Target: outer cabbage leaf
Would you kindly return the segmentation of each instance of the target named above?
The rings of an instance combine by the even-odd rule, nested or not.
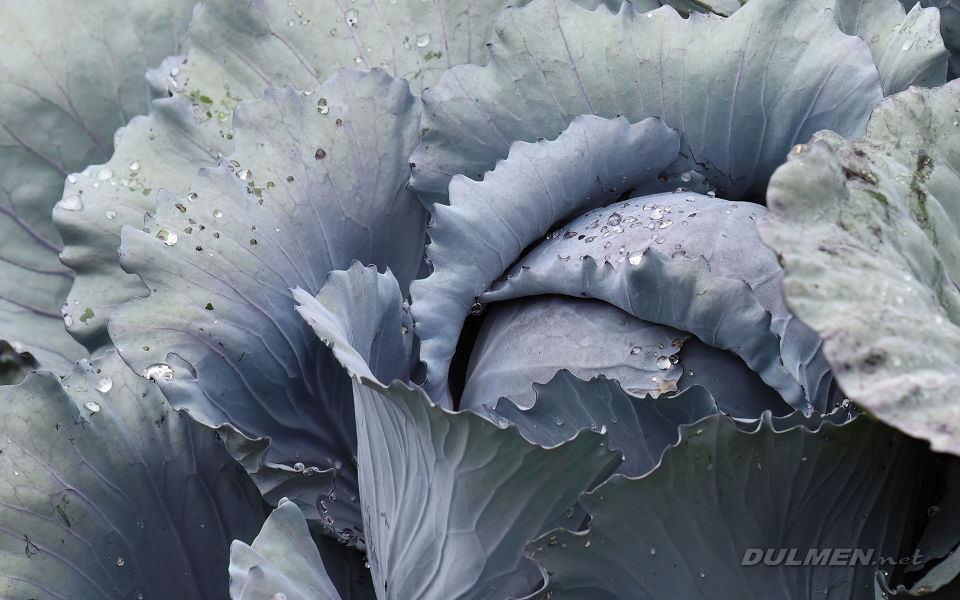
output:
[[[65,175],[90,163],[103,160],[111,151],[114,131],[134,115],[147,111],[149,96],[142,74],[166,55],[180,50],[194,0],[160,0],[135,6],[116,0],[101,0],[85,3],[66,3],[49,1],[4,2],[0,36],[5,42],[0,58],[0,241],[0,339],[20,353],[29,353],[42,367],[65,375],[85,352],[64,330],[60,309],[74,276],[57,259],[62,244],[49,215],[55,202],[60,199]],[[79,306],[78,318],[87,313]],[[69,206],[79,206],[79,197]]]
[[[216,434],[168,406],[153,384],[128,370],[113,350],[89,361],[83,360],[63,382],[50,373],[31,374],[19,386],[0,389],[0,596],[11,599],[44,598],[223,598],[227,593],[225,573],[229,545],[233,539],[252,540],[267,513],[255,486],[225,451]]]
[[[878,418],[916,437],[931,441],[932,449],[960,454],[960,407],[955,400],[960,392],[960,285],[960,174],[960,82],[955,81],[935,90],[912,89],[888,99],[873,114],[865,138],[852,143],[829,131],[818,134],[811,145],[799,147],[772,179],[768,197],[771,213],[760,225],[764,241],[776,249],[786,269],[784,292],[793,311],[823,336],[826,356],[847,395]]]
[[[880,74],[885,95],[902,91],[910,85],[936,86],[945,82],[948,54],[943,44],[949,30],[945,26],[941,37],[941,16],[943,8],[939,11],[915,6],[916,2],[892,0],[810,0],[815,7],[834,11],[839,28],[846,34],[859,36],[867,43]],[[697,2],[700,6],[693,9],[702,12],[712,12],[728,16],[741,7],[743,2]],[[950,5],[947,0],[940,5]],[[929,1],[922,6],[930,6]],[[912,9],[907,13],[904,8]]]
[[[841,33],[831,11],[818,11],[808,3],[783,0],[751,2],[727,19],[694,14],[684,20],[669,6],[639,16],[628,3],[617,16],[601,8],[591,13],[561,0],[537,0],[526,7],[505,12],[498,21],[490,62],[486,67],[462,66],[449,70],[437,85],[425,93],[424,137],[414,157],[414,185],[425,202],[446,202],[447,186],[455,173],[478,179],[508,153],[511,141],[556,137],[577,115],[624,116],[632,122],[657,115],[688,137],[684,151],[719,192],[732,200],[763,192],[768,177],[792,145],[820,129],[831,128],[851,137],[861,133],[870,111],[881,98],[880,77],[864,41]]]
[[[811,0],[815,6],[835,11],[838,25],[843,32],[860,37],[866,41],[879,71],[885,96],[902,91],[911,85],[934,86],[940,85],[946,82],[948,53],[941,35],[941,16],[938,10],[916,5],[907,14],[899,0]]]
[[[327,504],[326,524],[340,531],[357,529],[360,518],[354,466],[355,432],[350,379],[294,311],[289,288],[299,286],[319,291],[329,270],[347,267],[354,258],[392,266],[407,281],[421,269],[426,217],[421,205],[405,186],[409,173],[406,158],[417,141],[420,105],[405,83],[378,72],[341,71],[309,95],[288,88],[269,90],[263,99],[241,104],[235,118],[237,150],[218,168],[202,170],[185,198],[161,193],[155,217],[149,218],[143,231],[125,229],[120,262],[131,272],[136,272],[152,291],[149,297],[128,302],[112,315],[110,332],[123,358],[138,372],[155,378],[171,403],[209,426],[231,425],[250,438],[269,437],[270,447],[258,459],[242,438],[230,437],[230,446],[272,503],[284,495],[297,502],[310,519],[319,519]],[[315,477],[317,469],[337,469],[336,502],[322,498]]]
[[[522,554],[522,546],[550,520],[563,514],[592,482],[606,477],[616,467],[620,457],[606,449],[603,437],[586,431],[570,442],[548,449],[528,443],[514,428],[502,429],[472,412],[452,413],[431,403],[423,391],[398,379],[386,386],[374,374],[391,374],[396,360],[410,361],[409,316],[402,308],[400,290],[391,274],[379,275],[375,269],[354,265],[349,271],[334,273],[315,299],[301,289],[294,292],[302,314],[354,378],[361,494],[369,561],[379,598],[480,598],[527,593],[536,589],[540,576]],[[395,325],[384,330],[366,324],[371,321]],[[352,304],[341,303],[348,289]]]
[[[326,571],[320,554],[311,536],[304,515],[293,502],[283,502],[272,513],[251,546],[240,540],[232,542],[230,552],[230,596],[232,600],[273,598],[281,593],[288,600],[341,600],[340,595]]]
[[[486,415],[485,406],[494,406],[500,397],[508,397],[515,404],[524,408],[533,406],[537,396],[531,383],[546,384],[563,368],[583,380],[601,374],[617,381],[633,395],[658,394],[674,390],[682,372],[675,357],[690,335],[676,330],[637,319],[617,308],[598,301],[553,296],[521,299],[494,305],[487,314],[475,339],[458,408],[469,408]]]
[[[878,557],[910,555],[911,524],[920,496],[926,453],[924,444],[863,416],[841,425],[816,419],[784,431],[766,415],[745,432],[727,417],[715,416],[681,428],[681,442],[667,450],[659,467],[640,479],[617,475],[580,500],[592,517],[588,532],[552,531],[531,544],[530,551],[551,575],[543,598],[798,598],[861,599],[872,592]],[[772,557],[796,547],[792,561],[804,561],[809,550],[854,548],[872,552],[865,565],[741,566],[748,549],[773,549]]]
[[[960,76],[960,7],[955,0],[923,0],[920,5],[926,7],[933,7],[939,9],[941,18],[941,31],[946,48],[951,54],[949,61],[949,78],[954,79]],[[916,0],[903,0],[904,5],[909,6],[916,4]]]
[[[125,301],[147,293],[137,278],[124,275],[115,258],[123,225],[141,227],[143,213],[154,211],[157,190],[162,188],[184,196],[199,167],[216,167],[219,156],[233,153],[233,110],[242,99],[259,98],[265,88],[289,85],[300,90],[314,90],[341,67],[380,68],[396,77],[406,77],[416,92],[436,81],[440,73],[451,65],[485,60],[485,43],[496,16],[510,3],[506,0],[437,1],[427,4],[418,0],[336,2],[332,0],[251,1],[207,0],[198,7],[191,26],[189,53],[182,57],[172,57],[150,74],[151,83],[174,96],[155,101],[150,115],[127,126],[110,161],[77,176],[76,184],[69,184],[64,197],[83,196],[83,210],[59,213],[55,219],[66,243],[62,261],[79,273],[69,295],[70,333],[92,348],[109,342],[105,322],[111,311]],[[97,161],[89,158],[81,166]]]

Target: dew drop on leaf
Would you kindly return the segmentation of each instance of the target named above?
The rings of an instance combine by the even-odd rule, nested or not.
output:
[[[113,383],[111,379],[107,377],[103,377],[98,381],[96,385],[96,389],[98,392],[105,393],[109,392],[112,388]]]
[[[82,210],[83,206],[82,202],[79,197],[80,196],[75,195],[71,195],[63,198],[58,204],[59,207],[65,210],[74,211]]]
[[[172,246],[176,244],[178,240],[178,235],[174,232],[165,229],[161,229],[156,235],[157,238],[161,240],[165,245]]]
[[[156,363],[149,366],[144,370],[143,375],[146,378],[155,381],[171,381],[173,378],[173,370],[168,364],[162,363]]]

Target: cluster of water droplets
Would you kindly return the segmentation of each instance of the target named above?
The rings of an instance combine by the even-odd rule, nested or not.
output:
[[[589,211],[570,224],[546,235],[547,241],[562,240],[567,241],[576,239],[584,244],[578,249],[565,243],[557,254],[558,260],[569,261],[576,255],[581,262],[588,256],[616,265],[628,262],[635,266],[642,263],[643,256],[651,241],[655,244],[664,244],[667,239],[667,231],[678,223],[682,226],[690,225],[688,220],[697,216],[697,210],[678,207],[675,202],[646,201],[643,197],[619,203],[615,208],[606,207]],[[648,230],[652,235],[642,236],[630,230]],[[696,202],[697,195],[688,194],[685,198],[688,202]],[[673,194],[685,193],[680,187]],[[716,197],[711,191],[707,196]]]

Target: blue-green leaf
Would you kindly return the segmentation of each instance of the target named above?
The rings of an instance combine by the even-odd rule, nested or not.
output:
[[[231,540],[252,540],[267,514],[255,485],[224,449],[215,433],[170,408],[152,383],[131,372],[112,350],[88,362],[84,359],[63,382],[50,373],[31,374],[20,386],[0,388],[0,596],[11,599],[192,598],[223,598],[227,593],[226,571]]]
[[[326,571],[320,554],[311,536],[304,515],[293,502],[282,502],[267,519],[262,529],[250,546],[239,540],[233,542],[230,549],[230,598],[236,600],[275,598],[281,593],[286,600],[342,600]]]
[[[138,279],[124,274],[116,259],[122,226],[142,227],[144,213],[154,211],[157,191],[162,188],[185,196],[199,167],[216,167],[218,156],[234,153],[233,135],[240,135],[232,113],[240,101],[260,98],[267,87],[291,86],[299,90],[313,90],[343,66],[367,70],[377,67],[397,78],[406,78],[416,93],[436,82],[442,72],[453,65],[487,60],[485,46],[496,17],[511,1],[507,0],[438,1],[427,4],[419,0],[333,2],[329,0],[307,2],[207,0],[198,6],[191,25],[189,50],[183,57],[172,57],[150,73],[150,83],[172,97],[154,101],[150,115],[127,126],[110,161],[76,177],[76,184],[67,184],[66,198],[83,195],[83,210],[58,213],[56,220],[65,242],[63,261],[79,273],[66,306],[72,319],[71,333],[92,348],[109,342],[106,326],[110,312],[125,301],[147,293]],[[70,168],[77,169],[103,158],[95,157]],[[107,171],[113,174],[104,184],[98,177]],[[88,306],[94,315],[80,320]]]
[[[698,386],[675,396],[637,397],[626,393],[618,383],[603,376],[585,382],[564,369],[546,384],[535,384],[536,402],[529,408],[519,407],[508,399],[502,399],[490,413],[495,420],[503,420],[516,425],[526,439],[544,446],[553,446],[574,438],[580,430],[604,431],[609,437],[609,448],[623,452],[624,460],[617,472],[632,476],[645,475],[657,465],[663,452],[679,441],[679,426],[692,423],[717,412],[718,407],[708,391]]]
[[[165,55],[180,51],[194,0],[161,0],[133,5],[120,0],[66,3],[48,0],[3,3],[0,31],[5,48],[0,55],[0,339],[20,353],[29,353],[41,367],[65,375],[86,351],[65,332],[61,307],[73,280],[73,273],[58,262],[61,240],[52,223],[51,211],[61,196],[66,175],[110,156],[115,129],[149,108],[150,93],[143,77],[146,69],[158,63]],[[94,317],[90,304],[75,305],[70,312],[78,322]],[[77,210],[84,201],[77,195],[60,204],[62,210]]]
[[[385,357],[404,357],[409,351],[402,329],[382,336],[365,322],[374,314],[377,321],[398,324],[409,318],[401,305],[400,289],[390,274],[383,275],[355,264],[348,272],[335,274],[315,299],[298,290],[299,310],[353,376],[357,417],[358,453],[366,545],[375,588],[380,598],[481,598],[529,593],[537,588],[540,577],[533,564],[522,556],[522,546],[551,520],[562,515],[592,482],[606,477],[616,466],[620,457],[606,449],[603,437],[586,431],[567,443],[548,449],[527,442],[514,428],[501,429],[473,412],[452,413],[430,402],[423,390],[398,379],[386,385],[374,377]],[[353,299],[351,304],[338,303],[343,285]]]
[[[395,80],[381,72],[341,71],[309,95],[287,88],[269,90],[263,99],[241,104],[234,119],[236,150],[218,168],[202,170],[186,195],[160,194],[156,215],[148,219],[144,230],[125,229],[120,261],[128,271],[137,273],[152,292],[148,297],[131,301],[113,313],[109,330],[122,356],[136,371],[155,378],[171,403],[209,426],[231,425],[250,438],[270,437],[264,460],[274,466],[251,473],[266,496],[275,503],[282,494],[297,502],[311,520],[322,518],[317,485],[303,474],[328,469],[337,469],[336,502],[330,501],[322,520],[337,530],[357,529],[360,519],[355,476],[355,433],[350,380],[293,308],[290,287],[319,290],[330,270],[348,267],[353,259],[392,266],[404,282],[413,278],[422,266],[425,218],[422,206],[405,186],[409,173],[406,159],[417,139],[421,105],[402,80]],[[302,493],[278,489],[277,470],[305,486]]]
[[[818,419],[784,430],[766,415],[744,432],[728,417],[714,416],[683,427],[680,442],[666,451],[658,468],[642,478],[615,476],[580,500],[592,517],[587,532],[556,530],[530,544],[531,555],[551,574],[543,598],[649,599],[658,598],[785,598],[860,599],[871,595],[879,558],[909,556],[913,517],[919,500],[927,451],[921,443],[864,416],[839,424]],[[801,564],[811,551],[825,554],[828,561],[845,548],[849,553],[843,565]],[[754,564],[769,552],[778,565]],[[854,548],[858,559],[850,561]]]
[[[824,337],[826,354],[846,395],[881,420],[913,436],[929,440],[934,449],[960,455],[960,374],[956,368],[960,359],[960,207],[960,82],[955,81],[934,90],[914,88],[886,100],[873,114],[865,138],[851,142],[830,131],[819,134],[809,146],[800,147],[772,178],[768,201],[772,211],[760,225],[764,241],[777,251],[786,269],[783,291],[793,311]]]
[[[684,151],[722,194],[732,200],[762,194],[769,176],[793,144],[807,140],[817,129],[832,128],[848,136],[861,133],[869,113],[882,97],[879,73],[865,41],[841,33],[832,11],[818,10],[807,2],[776,0],[752,1],[728,18],[694,14],[684,20],[669,6],[640,15],[627,3],[617,16],[602,8],[591,13],[563,0],[536,0],[525,7],[506,11],[498,21],[489,65],[451,68],[436,86],[425,92],[424,137],[414,157],[414,185],[425,202],[446,202],[447,187],[454,173],[478,179],[508,153],[512,141],[556,137],[579,114],[593,114],[610,118],[622,114],[631,122],[658,115],[688,138]]]

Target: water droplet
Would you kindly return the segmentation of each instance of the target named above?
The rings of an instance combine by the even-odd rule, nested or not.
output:
[[[133,160],[129,165],[129,170],[134,172],[139,170],[141,166],[141,164],[139,160]]]
[[[77,211],[83,209],[83,204],[78,195],[71,195],[63,198],[58,204],[59,207],[65,210],[73,211]]]
[[[642,347],[640,346],[635,346],[631,348],[630,353],[632,355],[639,355],[642,351]]]
[[[13,473],[14,476],[19,476],[19,474],[20,474],[18,470],[14,470]]]
[[[143,375],[146,378],[155,381],[172,381],[174,373],[172,369],[168,364],[162,363],[156,363],[149,366],[144,370]]]
[[[66,177],[66,181],[69,183],[73,184],[77,183],[78,179],[76,175],[75,174],[71,174]]]
[[[124,566],[125,562],[125,559],[122,557],[118,557],[116,561],[117,566],[120,567]]]
[[[117,217],[117,213],[114,209],[109,209],[104,212],[104,216],[108,219],[112,220],[116,218]]]
[[[107,377],[102,377],[98,382],[96,386],[96,390],[102,393],[108,393],[112,388],[113,383],[111,379]]]
[[[350,8],[345,13],[345,21],[349,27],[357,27],[359,20],[359,13],[356,9]]]
[[[672,220],[667,219],[667,220],[662,221],[660,225],[659,226],[660,229],[664,229],[672,225],[673,224]]]
[[[616,226],[620,224],[622,218],[620,214],[615,212],[608,217],[607,221],[608,225],[612,226]]]
[[[680,178],[682,182],[687,182],[691,181],[692,177],[692,175],[691,171],[685,171],[681,174]]]
[[[187,195],[187,199],[192,202],[196,201],[198,198],[198,194],[195,192],[191,192]]]
[[[293,469],[297,471],[303,471],[305,468],[305,464],[301,462],[298,462],[293,465]]]
[[[473,315],[479,315],[482,311],[482,306],[480,302],[475,302],[471,307],[470,313]]]
[[[909,40],[902,45],[902,50],[904,51],[909,51],[913,44],[913,40]]]
[[[656,549],[652,547],[650,549],[650,554],[652,555],[656,555]]]
[[[554,421],[555,425],[559,427],[564,425],[564,420],[560,417],[555,417]]]
[[[321,148],[316,151],[315,155],[315,159],[319,160],[323,160],[327,155],[326,151]]]
[[[237,172],[236,174],[239,179],[243,180],[247,180],[251,178],[251,173],[249,169],[243,169],[238,171]]]
[[[714,198],[716,197],[716,192],[712,190],[710,191],[708,191],[706,195],[709,197]]]
[[[705,578],[706,574],[704,572],[700,572],[699,575],[701,578]]]
[[[317,109],[319,113],[325,115],[329,113],[330,109],[327,101],[325,97],[318,99]]]
[[[416,41],[415,39],[416,46],[422,48],[426,46],[430,43],[431,38],[429,34],[422,34],[417,36]]]
[[[83,405],[92,413],[97,413],[101,410],[101,406],[97,402],[93,401],[88,401]]]
[[[73,320],[71,316],[69,315],[64,315],[63,319],[65,327],[69,328],[73,326]]]
[[[165,229],[161,229],[156,235],[157,238],[161,240],[165,245],[172,246],[176,244],[178,240],[178,235],[174,232]]]
[[[651,211],[649,219],[653,220],[658,220],[662,219],[664,215],[662,210],[658,208],[657,208]]]
[[[642,261],[642,259],[644,254],[643,250],[638,252],[631,252],[628,256],[628,262],[632,265],[639,265]]]
[[[661,369],[667,369],[671,366],[671,362],[669,357],[665,356],[659,356],[656,362],[656,366]]]
[[[221,218],[223,215],[222,211],[219,209],[215,209],[212,214],[216,218]]]
[[[661,235],[657,235],[654,239],[654,241],[658,244],[662,244],[665,240],[665,236]]]
[[[113,171],[105,166],[98,171],[97,175],[97,179],[101,181],[105,181],[110,180],[113,176]]]

